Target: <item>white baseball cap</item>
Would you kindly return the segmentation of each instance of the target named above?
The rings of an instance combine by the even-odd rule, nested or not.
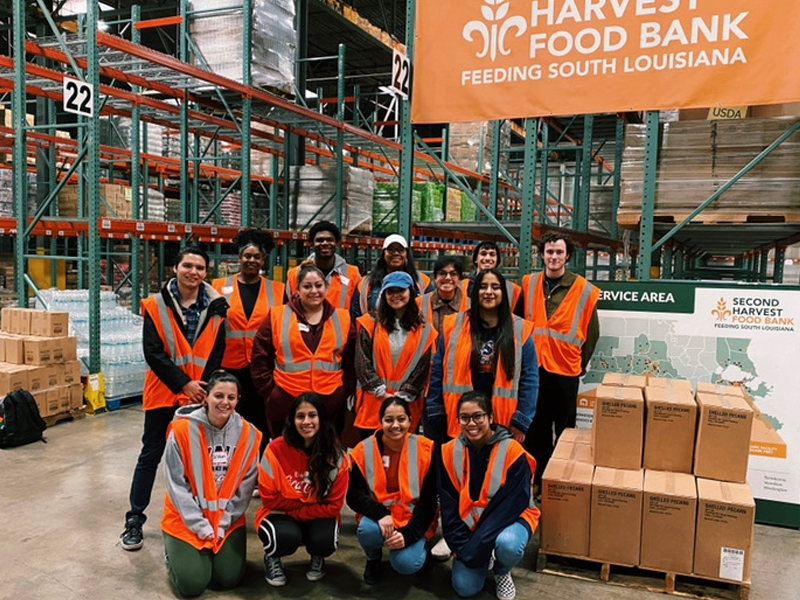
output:
[[[399,244],[404,248],[408,248],[408,243],[405,238],[401,235],[397,234],[392,234],[387,236],[383,242],[382,249],[388,248],[391,244],[395,243]]]

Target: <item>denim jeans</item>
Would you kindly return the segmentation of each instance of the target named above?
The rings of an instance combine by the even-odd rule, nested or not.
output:
[[[126,514],[126,520],[131,517],[138,517],[142,524],[146,518],[144,512],[149,504],[158,467],[164,452],[166,444],[166,436],[169,425],[172,420],[177,407],[168,407],[144,411],[144,423],[142,439],[142,446],[133,475],[130,492],[130,509]]]
[[[503,575],[509,573],[514,566],[522,559],[529,537],[528,529],[522,524],[516,522],[502,530],[495,541],[494,553],[495,559],[493,571],[495,575]],[[489,564],[474,568],[468,567],[454,557],[452,567],[451,580],[454,589],[459,596],[464,597],[474,596],[481,591],[484,585]]]
[[[396,550],[390,550],[389,560],[392,567],[398,574],[407,575],[415,573],[421,569],[426,559],[426,538],[422,537],[409,546]],[[381,559],[384,540],[377,522],[366,517],[362,517],[357,528],[357,539],[364,550],[368,560]]]

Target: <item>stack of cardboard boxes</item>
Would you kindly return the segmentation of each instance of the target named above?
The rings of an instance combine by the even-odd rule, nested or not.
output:
[[[33,395],[42,416],[50,416],[68,412],[83,405],[83,392],[80,376],[80,365],[77,359],[76,339],[67,335],[69,316],[67,312],[52,312],[22,308],[6,307],[0,314],[0,396],[18,389],[26,389]]]
[[[734,582],[749,581],[749,574],[755,506],[746,478],[753,410],[739,387],[701,384],[694,396],[689,381],[609,374],[596,390],[592,430],[565,430],[543,476],[541,547],[543,553],[587,558],[601,562]]]

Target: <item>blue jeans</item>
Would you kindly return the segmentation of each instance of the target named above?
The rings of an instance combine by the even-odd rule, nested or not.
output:
[[[126,520],[131,517],[138,517],[142,524],[146,518],[144,512],[149,504],[157,470],[165,449],[167,430],[173,418],[177,406],[161,408],[144,411],[144,423],[142,439],[142,446],[133,475],[130,492],[130,509],[126,514]]]
[[[389,560],[392,567],[398,574],[407,575],[415,573],[421,569],[426,559],[426,538],[422,536],[419,540],[404,548],[396,550],[390,550]],[[384,540],[377,522],[366,517],[362,517],[357,528],[357,539],[364,550],[368,560],[377,560],[381,559]]]
[[[528,529],[522,524],[516,522],[502,530],[496,539],[494,549],[495,561],[493,570],[495,575],[506,575],[522,559],[529,537]],[[474,596],[483,589],[488,569],[488,564],[480,567],[472,568],[468,567],[454,557],[452,567],[451,580],[454,589],[459,596],[464,597]]]

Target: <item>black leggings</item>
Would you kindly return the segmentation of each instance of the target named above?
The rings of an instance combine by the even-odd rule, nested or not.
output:
[[[310,556],[328,557],[338,548],[338,521],[334,518],[315,519],[310,521],[299,521],[283,514],[269,514],[259,525],[258,534],[267,556],[283,557],[294,554],[302,542]]]

